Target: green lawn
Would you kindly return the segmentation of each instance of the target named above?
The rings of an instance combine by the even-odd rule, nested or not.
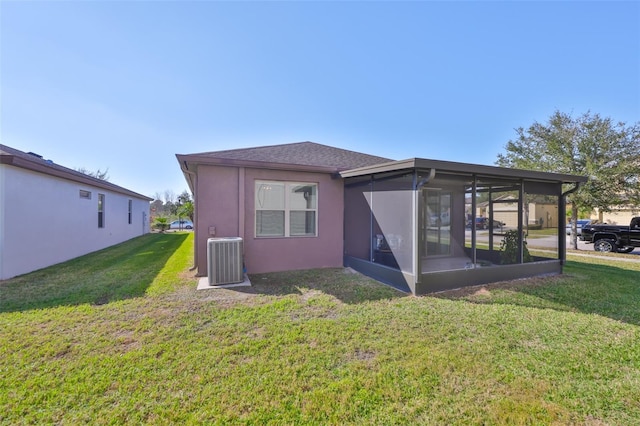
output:
[[[527,232],[527,238],[538,238],[550,236],[557,236],[558,234],[557,228],[544,228],[542,229],[528,229]]]
[[[408,296],[341,268],[252,276],[252,288],[195,291],[196,281],[191,271],[193,238],[191,233],[152,234],[60,265],[0,283],[0,423],[5,424],[386,424],[536,424],[640,425],[640,262],[619,262],[611,255],[599,261],[570,255],[565,276],[525,280],[420,297]]]

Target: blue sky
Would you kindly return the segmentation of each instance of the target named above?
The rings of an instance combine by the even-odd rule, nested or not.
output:
[[[576,116],[588,111],[631,124],[640,120],[640,2],[554,2],[550,1],[394,2],[36,1],[4,1],[0,1],[0,133],[2,143],[24,151],[32,151],[67,167],[108,170],[111,182],[150,196],[169,190],[180,193],[187,187],[174,155],[303,141],[311,141],[397,159],[417,157],[492,165],[508,140],[515,138],[515,128],[545,121],[556,109]]]

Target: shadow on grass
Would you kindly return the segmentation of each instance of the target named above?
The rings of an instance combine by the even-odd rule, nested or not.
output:
[[[493,303],[508,304],[563,311],[571,311],[599,315],[630,324],[640,325],[640,271],[629,268],[583,262],[569,261],[566,266],[564,274],[560,276],[534,278],[510,282],[506,282],[440,293],[432,296],[450,299],[460,299],[475,303]]]
[[[351,304],[402,297],[406,297],[406,294],[353,271],[348,268],[328,268],[324,269],[318,269],[261,274],[253,274],[249,277],[253,286],[233,288],[239,292],[257,294],[283,296],[290,295],[300,295],[309,290],[316,291],[333,296],[344,303]]]
[[[148,234],[105,249],[27,274],[0,283],[0,312],[12,312],[69,305],[90,304],[99,305],[114,301],[142,296],[169,259],[189,235],[185,233],[170,233],[168,234]]]

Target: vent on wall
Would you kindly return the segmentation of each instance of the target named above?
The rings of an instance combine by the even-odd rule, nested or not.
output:
[[[242,238],[236,237],[230,237],[228,238],[209,238],[207,244],[207,256],[208,278],[209,285],[217,285],[239,283],[244,282],[243,263],[243,242]]]

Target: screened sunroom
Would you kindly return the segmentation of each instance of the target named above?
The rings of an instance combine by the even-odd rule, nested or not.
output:
[[[586,181],[585,177],[422,159],[412,159],[342,172],[345,199],[344,261],[345,265],[404,291],[419,294],[519,278],[561,273],[565,257],[565,195]],[[539,241],[542,246],[531,244],[533,240]]]

